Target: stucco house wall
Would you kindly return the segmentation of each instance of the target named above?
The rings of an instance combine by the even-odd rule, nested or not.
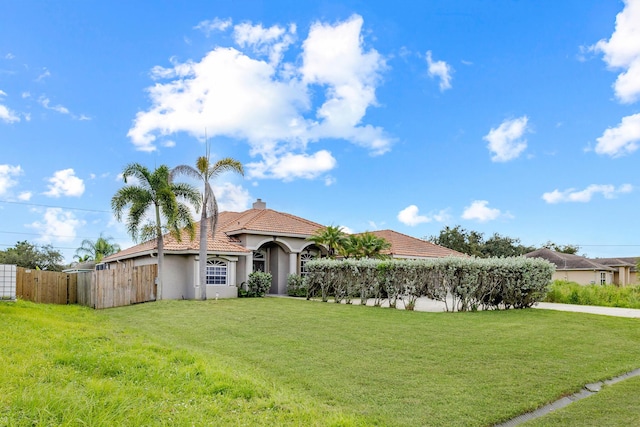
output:
[[[575,282],[583,285],[594,284],[601,284],[601,273],[604,273],[605,279],[605,284],[613,284],[613,273],[606,271],[596,271],[560,270],[556,270],[552,277],[553,280],[561,280]]]

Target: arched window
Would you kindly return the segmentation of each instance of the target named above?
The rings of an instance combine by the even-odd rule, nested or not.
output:
[[[223,261],[219,260],[208,260],[206,270],[206,285],[227,285],[227,263]]]
[[[312,260],[316,258],[316,255],[312,253],[303,253],[300,255],[301,275],[303,275],[307,274],[306,265],[307,262]]]

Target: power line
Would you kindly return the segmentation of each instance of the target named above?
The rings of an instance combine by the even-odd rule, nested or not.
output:
[[[97,239],[104,236],[79,236],[51,234],[34,233],[24,232],[4,231],[0,230],[0,234],[7,234],[28,235],[32,236],[51,237],[65,237],[69,238],[88,239]],[[126,238],[121,237],[117,238],[110,236],[105,237],[120,240],[125,240]]]
[[[110,211],[94,209],[80,208],[60,206],[53,205],[41,204],[14,201],[0,200],[0,203],[15,204],[20,205],[33,206],[51,208],[56,208],[72,210],[81,211],[91,212],[104,213],[113,213]]]

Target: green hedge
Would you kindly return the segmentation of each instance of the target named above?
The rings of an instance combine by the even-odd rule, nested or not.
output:
[[[517,308],[526,308],[543,299],[555,268],[551,263],[541,259],[520,257],[483,259],[451,257],[438,259],[412,260],[314,260],[306,263],[308,291],[310,295],[319,295],[325,302],[332,296],[336,302],[350,302],[352,298],[359,298],[362,305],[372,298],[375,305],[381,305],[383,301],[388,301],[391,307],[395,307],[398,300],[402,300],[407,309],[414,309],[417,298],[425,296],[443,302],[447,311],[466,311],[478,309]]]

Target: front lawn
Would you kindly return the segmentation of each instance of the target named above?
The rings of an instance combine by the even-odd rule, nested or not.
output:
[[[579,389],[583,384],[611,377],[640,367],[640,324],[639,320],[532,309],[467,313],[426,313],[275,298],[210,301],[165,301],[96,312],[75,306],[53,306],[18,303],[0,304],[3,333],[0,337],[0,362],[4,378],[0,385],[0,424],[19,425],[81,425],[244,425],[493,425]]]

